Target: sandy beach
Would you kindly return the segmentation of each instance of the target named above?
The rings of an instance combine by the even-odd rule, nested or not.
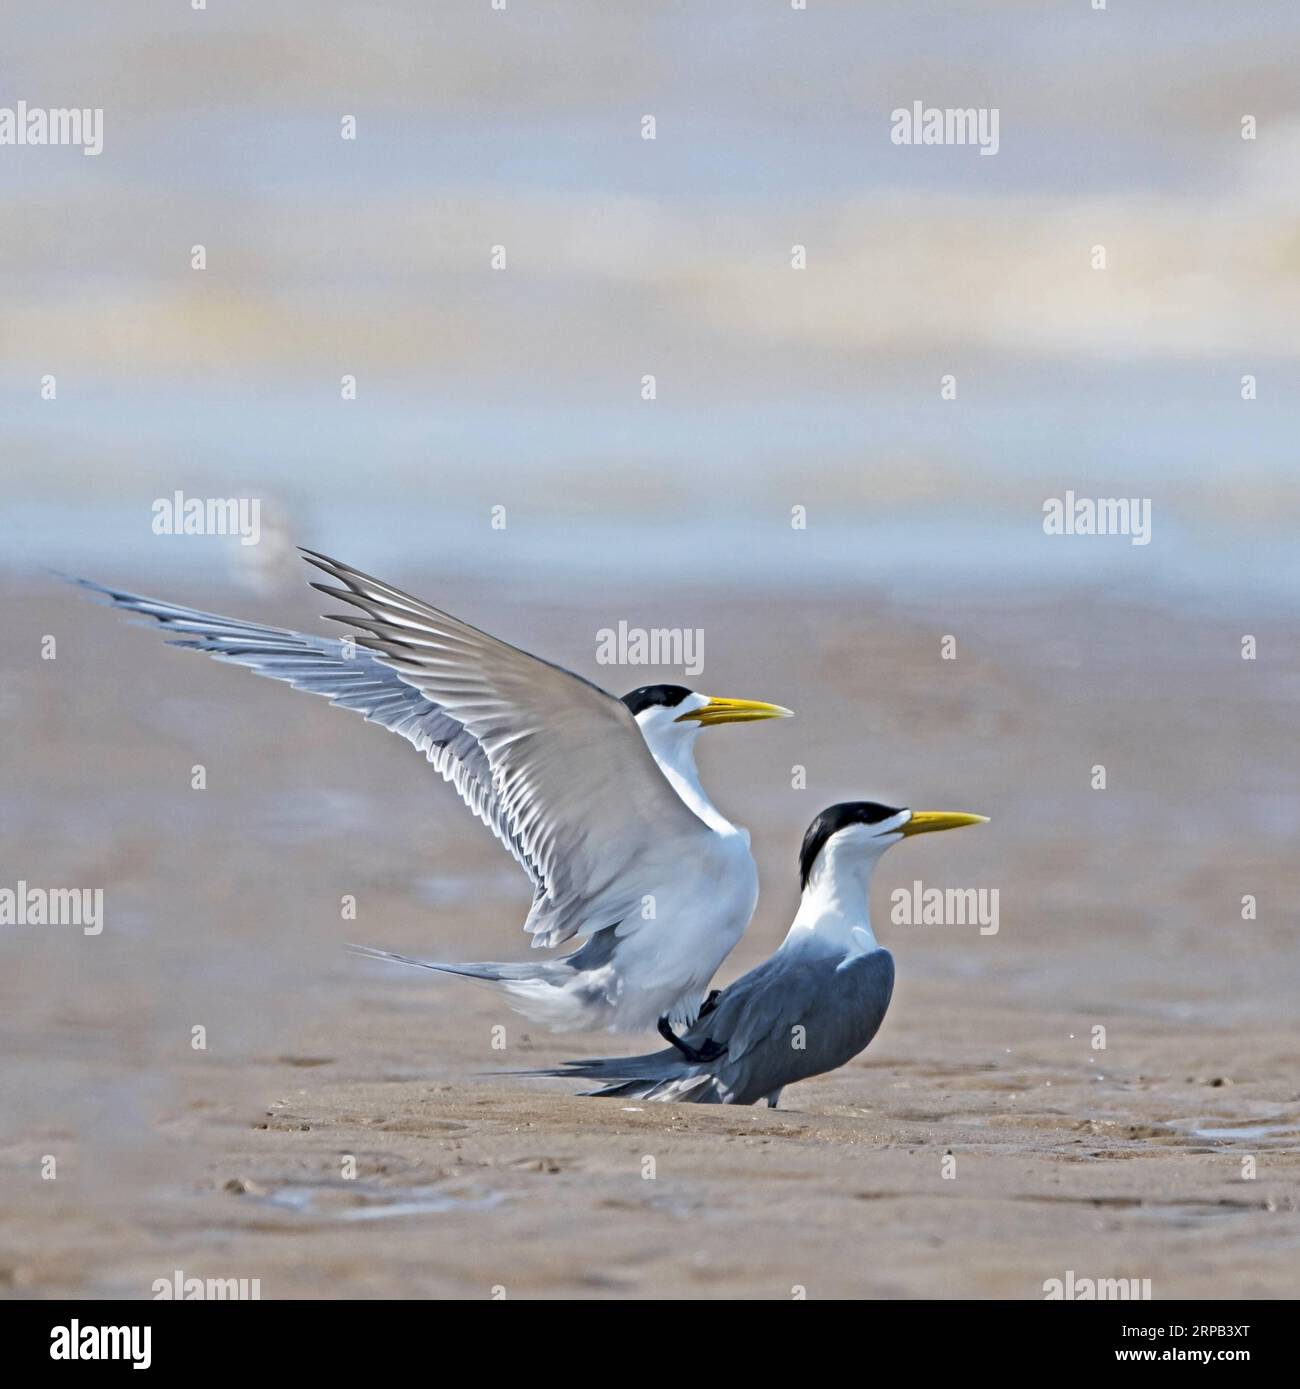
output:
[[[850,796],[987,813],[987,828],[900,846],[877,873],[873,917],[899,978],[881,1035],[851,1066],[787,1090],[780,1111],[582,1099],[569,1083],[483,1074],[647,1047],[649,1037],[551,1036],[509,1012],[491,989],[345,957],[346,940],[451,959],[518,957],[529,893],[523,875],[407,744],[319,701],[165,645],[50,578],[7,579],[5,882],[103,887],[103,933],[31,925],[0,930],[0,1188],[4,1234],[0,1286],[10,1296],[152,1297],[155,1279],[256,1278],[262,1297],[1043,1297],[1046,1281],[1067,1277],[1150,1279],[1153,1297],[1295,1296],[1300,1265],[1300,1039],[1297,1034],[1295,697],[1300,678],[1294,617],[1256,617],[1260,659],[1241,660],[1241,621],[1099,591],[975,595],[954,589],[930,606],[881,591],[692,591],[650,612],[625,574],[605,587],[521,591],[428,567],[392,576],[457,613],[621,691],[676,672],[595,667],[595,634],[611,614],[653,622],[669,609],[708,635],[704,690],[789,704],[800,717],[780,724],[710,730],[701,742],[702,774],[722,809],[751,829],[764,890],[753,925],[721,975],[732,979],[777,946],[796,904],[795,853],[805,824],[825,804]],[[999,927],[891,925],[889,894],[914,884],[998,889]],[[159,596],[317,630],[318,597],[291,585],[264,597],[183,579]]]

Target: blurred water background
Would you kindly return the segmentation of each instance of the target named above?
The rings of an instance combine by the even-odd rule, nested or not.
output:
[[[4,421],[4,564],[300,583],[290,544],[310,543],[376,569],[434,568],[563,584],[603,577],[781,587],[873,583],[888,593],[1096,585],[1131,595],[1238,610],[1300,599],[1295,441],[1300,431],[1300,13],[1289,3],[1018,3],[604,4],[565,0],[419,4],[139,3],[16,7],[7,25],[0,104],[104,107],[104,150],[0,148],[0,417]],[[1153,543],[1045,538],[1041,505],[1063,493],[1151,498]],[[261,498],[263,544],[153,536],[150,505],[180,488],[190,496]],[[890,112],[913,103],[999,108],[1000,150],[892,145]],[[791,532],[791,507],[807,507],[808,531]],[[344,374],[357,377],[357,400],[339,398]],[[1241,399],[1243,375],[1257,377],[1258,400]],[[791,270],[792,246],[807,247],[807,270]],[[57,400],[40,399],[44,374],[57,377]]]

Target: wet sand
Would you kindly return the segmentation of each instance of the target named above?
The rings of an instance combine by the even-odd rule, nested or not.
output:
[[[705,732],[701,772],[721,808],[752,830],[764,891],[751,931],[721,974],[729,980],[776,947],[795,905],[794,855],[807,820],[848,795],[990,814],[987,828],[899,846],[876,874],[875,928],[897,959],[898,987],[881,1035],[843,1071],[789,1088],[779,1111],[584,1100],[566,1082],[479,1075],[648,1045],[647,1037],[554,1037],[514,1016],[488,988],[347,959],[345,940],[452,958],[517,958],[529,892],[522,874],[405,743],[319,701],[182,651],[44,579],[6,580],[4,883],[104,886],[107,926],[96,938],[63,926],[0,928],[1,1288],[11,1296],[149,1296],[156,1278],[259,1278],[262,1296],[535,1297],[1041,1297],[1048,1278],[1150,1278],[1154,1297],[1294,1296],[1300,1288],[1300,1051],[1295,697],[1300,687],[1300,622],[1289,616],[1212,617],[1094,591],[901,605],[882,592],[694,593],[650,604],[633,580],[545,601],[432,571],[395,577],[484,626],[622,690],[675,672],[595,666],[596,630],[617,621],[706,629],[705,690],[790,704],[798,720]],[[1000,927],[891,925],[890,891],[924,884],[999,889]],[[292,586],[268,598],[187,583],[99,576],[220,611],[312,627],[318,599]],[[1240,660],[1241,632],[1259,636],[1260,660]],[[43,635],[57,636],[57,659],[38,659]],[[1257,897],[1258,919],[1241,920],[1242,894]],[[957,660],[941,660],[942,635],[957,636]]]

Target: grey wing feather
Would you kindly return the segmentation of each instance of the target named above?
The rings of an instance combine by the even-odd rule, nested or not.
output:
[[[846,960],[780,952],[725,989],[713,1011],[699,1020],[683,1039],[699,1049],[709,1039],[727,1050],[711,1062],[689,1062],[674,1048],[622,1058],[598,1058],[567,1062],[560,1068],[521,1073],[599,1080],[605,1087],[590,1094],[682,1102],[752,1104],[798,1080],[838,1068],[864,1049],[874,1037],[888,1009],[894,980],[894,962],[889,952],[880,949]],[[796,1046],[795,1027],[804,1029]]]
[[[359,630],[358,641],[476,737],[490,768],[489,787],[498,820],[536,874],[539,890],[525,926],[538,945],[556,945],[578,934],[588,935],[627,919],[650,887],[636,878],[638,866],[685,854],[711,831],[683,802],[660,771],[626,706],[590,681],[514,647],[409,594],[330,557],[304,550],[304,558],[337,581],[313,586],[361,611],[331,616]]]
[[[503,806],[493,794],[491,769],[479,740],[460,722],[363,646],[344,639],[308,634],[221,616],[111,588],[86,579],[72,578],[70,582],[108,599],[113,606],[154,622],[171,634],[169,645],[206,652],[217,660],[244,666],[263,676],[289,683],[294,688],[320,695],[407,739],[455,789],[472,812],[496,835],[528,873],[536,889],[541,887],[540,875],[506,820]]]
[[[727,1052],[712,1065],[720,1082],[739,1097],[735,1102],[751,1103],[794,1081],[838,1068],[868,1046],[883,1020],[893,991],[894,965],[890,952],[880,949],[844,960],[780,951],[724,992],[714,1013],[698,1020],[687,1039],[698,1047],[709,1036]]]

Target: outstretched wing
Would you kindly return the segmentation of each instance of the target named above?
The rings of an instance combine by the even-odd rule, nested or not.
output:
[[[208,653],[216,660],[245,666],[256,673],[324,697],[409,740],[455,788],[472,812],[494,832],[530,875],[536,889],[541,880],[502,820],[501,807],[491,793],[491,770],[477,739],[460,723],[355,641],[302,633],[208,613],[74,578],[72,582],[109,600],[113,606],[151,620],[171,634],[169,644]]]
[[[475,739],[488,766],[491,811],[535,875],[539,891],[526,925],[538,944],[553,944],[615,924],[634,911],[658,880],[637,870],[671,861],[710,833],[665,780],[626,706],[594,684],[558,666],[536,658],[358,570],[320,554],[303,551],[308,560],[338,583],[313,585],[365,614],[329,615],[361,632],[358,641]]]

